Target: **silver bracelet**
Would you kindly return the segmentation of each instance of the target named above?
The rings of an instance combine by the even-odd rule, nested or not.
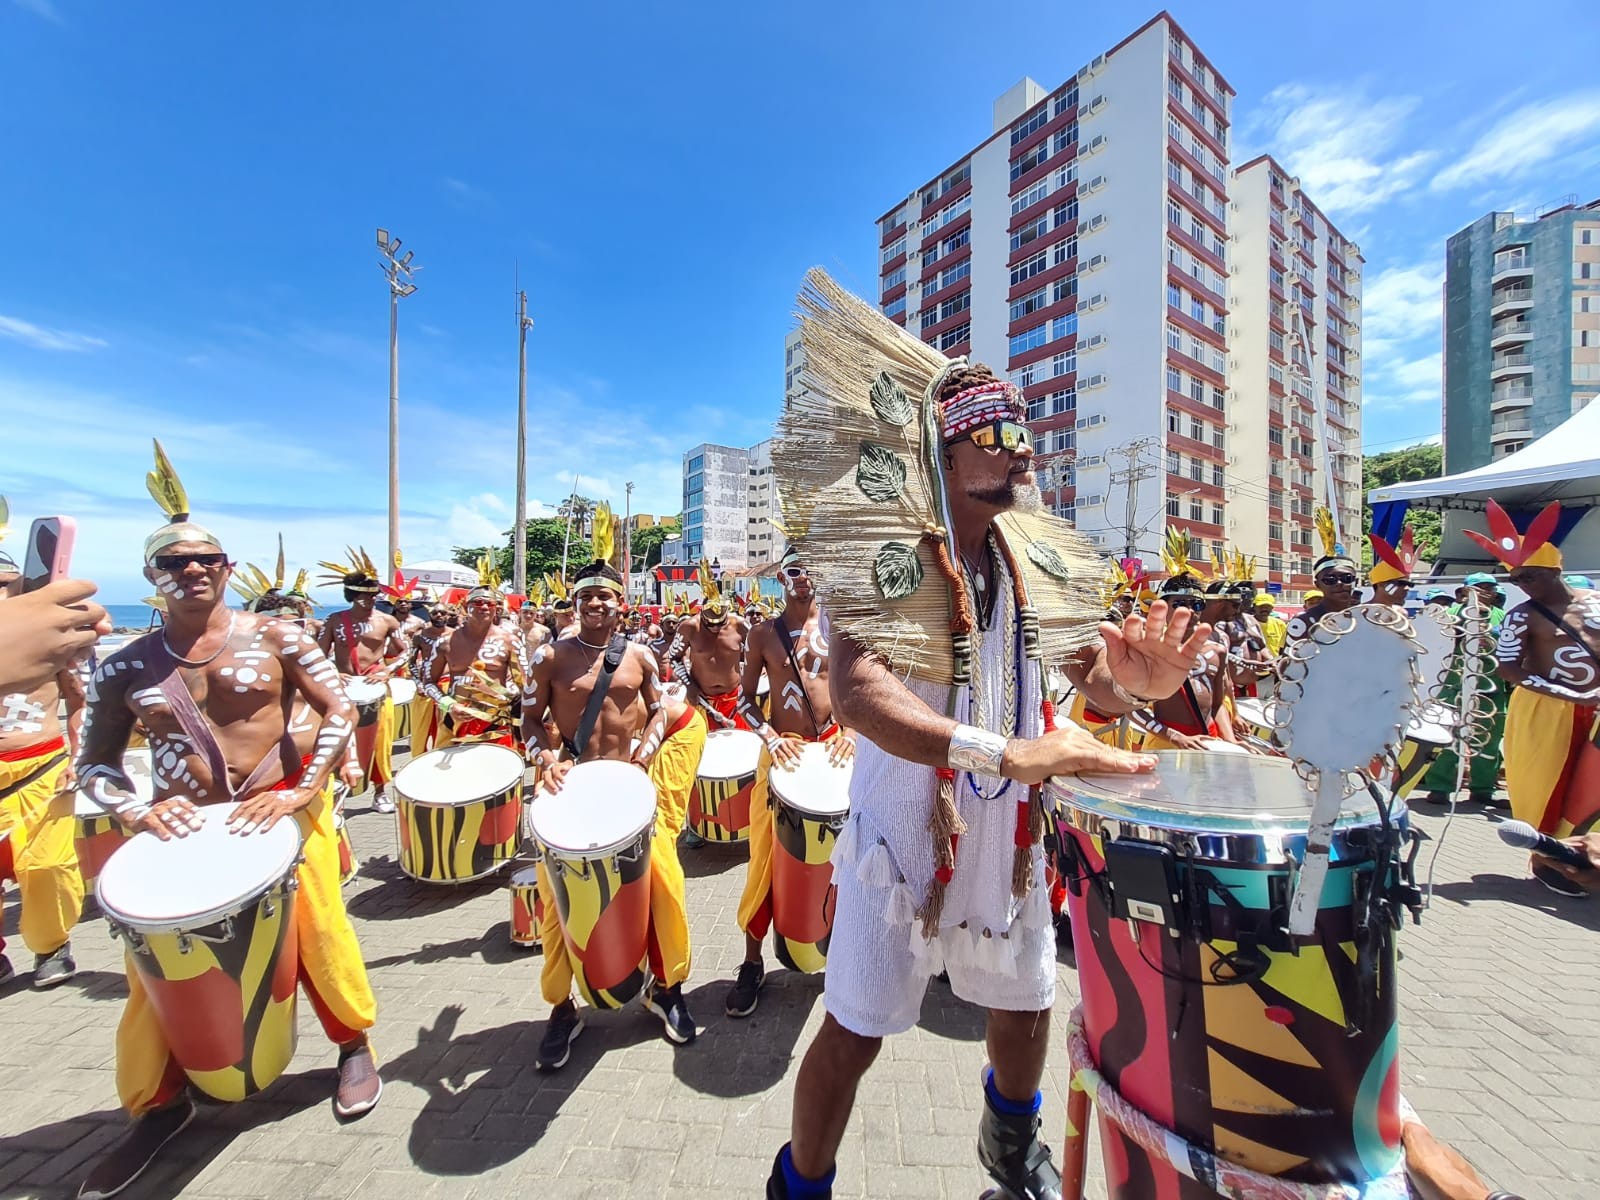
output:
[[[1142,707],[1154,703],[1157,698],[1150,698],[1137,696],[1123,688],[1115,678],[1107,676],[1114,695],[1123,702],[1138,707]]]
[[[954,769],[995,778],[1001,777],[1003,757],[1008,741],[1006,737],[969,725],[958,724],[951,734],[948,753],[948,765]]]

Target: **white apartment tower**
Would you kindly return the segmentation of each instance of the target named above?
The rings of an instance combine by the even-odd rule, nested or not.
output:
[[[1266,479],[1268,432],[1262,419],[1259,450],[1244,447],[1239,406],[1266,402],[1265,382],[1249,394],[1235,391],[1230,358],[1232,274],[1240,241],[1251,237],[1231,203],[1228,143],[1234,90],[1164,12],[1051,91],[1026,78],[995,102],[993,134],[880,217],[880,304],[885,314],[944,352],[986,362],[1018,384],[1026,396],[1046,502],[1108,553],[1137,555],[1154,569],[1168,521],[1183,525],[1200,555],[1228,544],[1267,562],[1268,489],[1233,486],[1261,458],[1257,481]],[[1318,286],[1318,329],[1326,298]]]
[[[1230,539],[1261,558],[1265,577],[1295,596],[1311,585],[1310,566],[1321,553],[1311,515],[1323,504],[1338,513],[1337,525],[1348,551],[1359,556],[1361,533],[1360,292],[1362,256],[1301,191],[1297,180],[1270,156],[1262,155],[1233,172],[1229,335],[1229,372],[1232,391],[1230,455]]]

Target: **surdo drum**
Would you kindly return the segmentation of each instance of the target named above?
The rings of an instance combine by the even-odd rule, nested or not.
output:
[[[538,866],[530,865],[516,871],[510,876],[509,887],[510,907],[509,936],[513,945],[530,949],[541,946],[541,928],[544,912],[543,902],[537,886]]]
[[[295,905],[301,838],[295,821],[283,818],[265,833],[233,834],[227,828],[228,809],[219,805],[199,809],[204,825],[186,836],[165,841],[149,831],[137,834],[107,863],[97,882],[96,897],[114,933],[125,940],[130,968],[138,972],[174,1058],[197,1088],[217,1100],[239,1101],[271,1084],[285,1070],[295,1051],[298,953]]]
[[[1419,784],[1440,754],[1450,745],[1458,719],[1456,713],[1443,703],[1432,701],[1423,704],[1408,722],[1390,785],[1398,799],[1405,799]]]
[[[721,729],[708,734],[698,770],[698,776],[690,794],[686,826],[708,842],[747,841],[749,836],[750,806],[763,746],[759,736],[747,730]]]
[[[1304,849],[1312,798],[1286,759],[1165,751],[1153,775],[1057,778],[1046,785],[1057,815],[1089,1050],[1102,1075],[1135,1109],[1195,1145],[1257,1172],[1298,1181],[1362,1184],[1393,1171],[1401,1157],[1394,930],[1409,881],[1399,853],[1410,841],[1402,807],[1388,826],[1364,791],[1350,798],[1335,827],[1330,867],[1312,935],[1295,939],[1284,928],[1296,870]],[[1100,1134],[1112,1200],[1213,1194],[1127,1138],[1101,1111]]]
[[[777,957],[792,970],[815,973],[824,969],[833,920],[835,897],[831,861],[834,843],[849,813],[849,786],[854,764],[835,766],[829,762],[826,743],[806,743],[800,746],[800,760],[790,769],[773,764],[767,779],[774,809],[774,836],[772,854],[772,919]]]
[[[410,706],[416,695],[417,686],[414,680],[401,678],[391,678],[388,682],[388,692],[395,706],[395,721],[394,740],[409,742],[412,734]]]
[[[582,996],[595,1008],[620,1008],[640,993],[647,979],[651,847],[656,811],[656,792],[647,774],[635,765],[609,759],[578,763],[566,774],[559,793],[539,792],[532,806],[530,819],[558,911],[575,981]]]
[[[453,884],[481,878],[500,868],[514,856],[518,848],[524,766],[520,753],[506,747],[483,743],[466,743],[435,750],[412,759],[396,775],[393,784],[402,872],[421,882]]]

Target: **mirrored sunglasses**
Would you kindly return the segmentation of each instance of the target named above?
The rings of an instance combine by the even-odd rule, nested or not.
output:
[[[976,427],[962,435],[975,445],[987,449],[999,448],[1013,452],[1022,447],[1033,448],[1032,432],[1024,425],[1010,421],[999,421]]]

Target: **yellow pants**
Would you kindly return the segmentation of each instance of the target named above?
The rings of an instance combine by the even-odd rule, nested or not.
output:
[[[0,802],[0,861],[0,878],[15,877],[21,896],[20,932],[26,947],[36,955],[54,954],[67,940],[81,913],[85,891],[75,852],[76,825],[73,793],[62,786],[66,765],[64,761]],[[63,751],[56,747],[17,761],[0,761],[0,792]],[[0,892],[0,918],[3,918],[3,892]]]
[[[1099,740],[1122,749],[1140,750],[1144,735],[1138,726],[1129,720],[1124,733],[1122,718],[1113,718],[1108,721],[1101,719],[1099,714],[1092,715],[1088,712],[1085,696],[1081,692],[1076,694],[1068,714],[1070,721],[1085,729]]]
[[[330,788],[296,819],[303,837],[303,861],[299,867],[295,919],[300,958],[298,979],[331,1042],[342,1046],[376,1023],[376,1006],[359,944],[348,916],[341,891],[338,842],[333,821]],[[133,1116],[170,1103],[182,1091],[187,1079],[170,1054],[167,1040],[130,953],[125,955],[129,994],[116,1035],[118,1093],[123,1107]]]
[[[683,872],[676,844],[686,819],[688,796],[696,777],[708,730],[705,718],[698,710],[692,710],[686,725],[666,738],[649,765],[648,773],[657,793],[656,823],[651,848],[650,928],[648,953],[652,972],[662,985],[670,987],[684,982],[689,974],[691,953]],[[544,956],[541,974],[541,994],[554,1007],[572,997],[573,976],[556,901],[544,862],[538,865],[538,885],[545,905],[540,937]]]
[[[1593,706],[1579,705],[1518,687],[1513,690],[1508,706],[1503,745],[1507,791],[1514,816],[1559,839],[1590,823],[1600,807],[1600,798],[1586,789],[1572,786],[1574,775],[1587,743],[1596,735],[1597,709]]]
[[[410,754],[415,757],[433,748],[432,743],[437,731],[438,719],[437,707],[433,701],[419,691],[410,702]]]
[[[396,725],[395,705],[392,696],[385,695],[381,703],[376,721],[371,725],[356,728],[354,735],[356,757],[365,775],[363,791],[368,787],[380,787],[393,779],[392,748]]]

